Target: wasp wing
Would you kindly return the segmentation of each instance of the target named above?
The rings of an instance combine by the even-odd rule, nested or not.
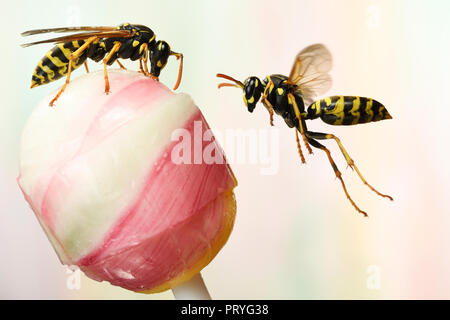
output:
[[[77,27],[65,27],[53,28],[41,29],[29,30],[22,33],[21,34],[22,36],[26,36],[38,34],[54,32],[57,33],[69,32],[78,31],[113,31],[117,29],[115,27],[103,26],[99,26],[95,27],[91,26],[79,26]]]
[[[288,82],[297,86],[297,90],[302,96],[306,105],[308,105],[314,101],[317,96],[322,94],[329,90],[332,82],[331,77],[328,73],[331,69],[332,65],[332,56],[328,49],[322,44],[314,44],[305,48],[297,55],[289,77]]]
[[[316,97],[328,91],[331,87],[332,83],[332,77],[328,74],[318,74],[313,76],[309,79],[304,78],[298,83],[298,87],[297,91],[302,95],[305,105],[305,106],[309,106],[312,102],[316,100]]]
[[[112,31],[92,32],[81,33],[77,33],[72,35],[54,38],[23,44],[20,46],[24,47],[28,47],[34,45],[45,43],[58,43],[79,40],[84,40],[92,37],[105,38],[123,38],[132,37],[134,34],[134,32],[127,30],[116,30]]]

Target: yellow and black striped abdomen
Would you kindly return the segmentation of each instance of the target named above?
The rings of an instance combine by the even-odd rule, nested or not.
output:
[[[307,119],[313,119],[320,117],[325,122],[332,125],[352,125],[388,119],[392,118],[384,106],[376,100],[369,98],[354,96],[332,96],[314,102],[307,110]]]
[[[82,40],[74,41],[58,44],[46,53],[44,57],[40,60],[33,73],[32,78],[31,88],[57,80],[67,74],[70,55],[80,47],[84,43],[83,39]],[[77,59],[72,62],[72,69],[76,69],[82,64],[83,64],[87,57],[87,50]]]

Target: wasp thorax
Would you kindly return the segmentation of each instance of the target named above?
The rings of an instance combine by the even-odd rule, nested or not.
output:
[[[168,60],[169,54],[170,56],[171,51],[170,47],[168,43],[164,41],[157,41],[150,53],[151,70],[151,74],[157,77],[158,77],[161,71],[165,66]]]
[[[256,104],[259,100],[264,89],[264,88],[260,80],[256,77],[250,77],[245,80],[243,89],[244,91],[244,96],[243,98],[249,112],[253,112],[255,108]]]

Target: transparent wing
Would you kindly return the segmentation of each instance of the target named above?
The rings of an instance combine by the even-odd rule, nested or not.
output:
[[[314,101],[317,96],[323,94],[331,88],[332,79],[328,73],[332,67],[332,56],[328,49],[322,44],[315,44],[305,48],[297,55],[288,80],[289,83],[297,85],[299,93],[302,95],[306,105],[308,105]]]
[[[62,27],[56,28],[38,29],[26,31],[20,34],[23,36],[26,36],[38,34],[54,32],[59,33],[65,32],[82,31],[112,31],[116,29],[115,27],[101,26],[94,27],[90,26],[81,26],[77,27]]]
[[[309,106],[312,102],[316,100],[316,97],[326,92],[331,88],[332,82],[331,76],[328,74],[321,74],[315,76],[308,80],[303,79],[298,85],[298,90],[301,94],[304,100],[305,106]]]
[[[115,37],[122,38],[131,37],[133,36],[133,32],[129,30],[115,30],[113,31],[89,32],[73,34],[73,35],[58,37],[39,41],[23,44],[20,46],[24,47],[28,47],[34,45],[45,43],[58,43],[79,40],[84,40],[97,35],[98,38],[111,38]]]

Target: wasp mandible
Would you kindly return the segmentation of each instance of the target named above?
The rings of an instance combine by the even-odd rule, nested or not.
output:
[[[331,77],[328,73],[332,66],[332,57],[328,49],[322,44],[315,44],[305,48],[297,55],[289,77],[278,74],[272,74],[261,81],[255,76],[248,77],[243,83],[229,76],[222,74],[217,74],[218,77],[232,81],[234,83],[219,83],[218,88],[229,86],[241,88],[244,92],[243,100],[249,112],[253,112],[258,101],[262,102],[270,114],[270,124],[273,125],[273,118],[274,112],[282,117],[290,128],[296,127],[295,131],[298,150],[302,163],[306,162],[300,145],[299,132],[309,153],[313,154],[310,145],[325,152],[336,176],[340,181],[346,196],[356,210],[366,216],[366,212],[362,211],[350,197],[340,172],[333,159],[329,150],[316,140],[334,139],[345,158],[349,167],[354,169],[364,184],[380,196],[393,200],[391,196],[380,193],[366,181],[338,137],[332,134],[309,131],[305,121],[320,118],[326,123],[332,125],[354,125],[388,119],[393,119],[384,106],[374,99],[356,96],[333,96],[314,101],[316,97],[328,91],[331,86]],[[305,110],[305,105],[310,107]]]
[[[97,62],[103,59],[105,82],[105,93],[109,93],[110,89],[107,70],[107,66],[112,65],[116,60],[121,68],[125,69],[118,59],[129,59],[134,61],[139,59],[141,72],[150,77],[157,80],[169,57],[173,55],[180,60],[178,78],[173,90],[178,88],[182,77],[183,61],[183,54],[172,51],[168,43],[160,40],[156,41],[154,32],[147,26],[125,23],[115,27],[102,26],[96,27],[87,26],[77,27],[68,27],[32,30],[24,32],[20,35],[25,36],[54,32],[56,33],[82,31],[71,35],[23,44],[22,48],[43,43],[55,43],[54,47],[45,54],[36,67],[32,76],[31,88],[52,82],[66,75],[66,82],[55,97],[50,101],[50,107],[58,99],[70,81],[71,72],[84,64],[88,73],[87,58]],[[147,64],[150,59],[150,73]]]

